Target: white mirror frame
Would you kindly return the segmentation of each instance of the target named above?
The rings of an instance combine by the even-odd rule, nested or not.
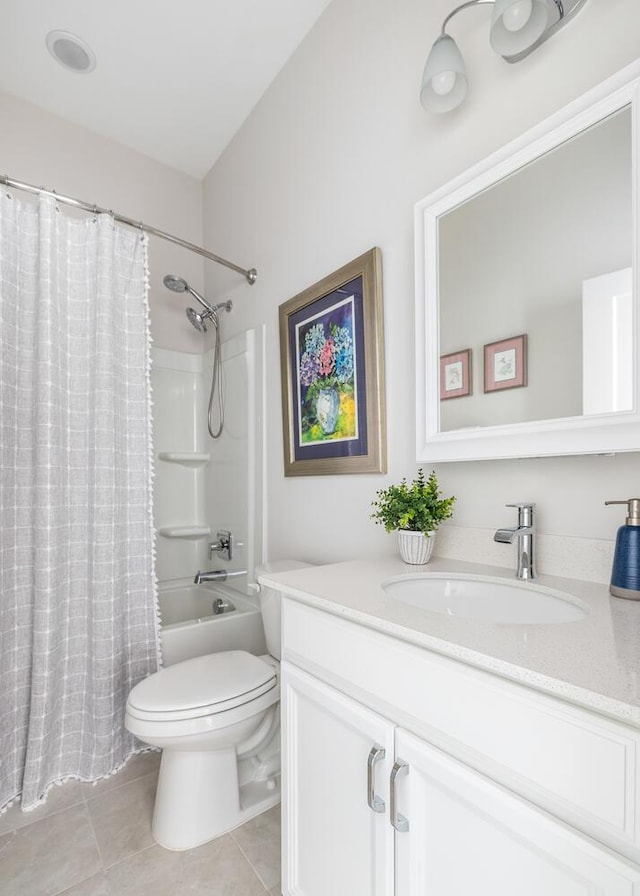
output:
[[[640,87],[640,65],[640,60],[629,66],[417,204],[415,210],[416,308],[416,446],[418,463],[508,458],[611,453],[640,451],[640,313],[638,307],[638,245],[640,117],[638,107]],[[442,432],[439,428],[439,356],[438,249],[438,218],[510,174],[627,105],[631,105],[632,113],[633,324],[634,342],[633,375],[634,406],[631,411],[502,425],[480,426]]]

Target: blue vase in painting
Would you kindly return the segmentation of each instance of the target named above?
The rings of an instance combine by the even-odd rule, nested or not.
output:
[[[319,390],[316,400],[316,416],[323,433],[328,436],[334,432],[337,425],[340,408],[340,397],[337,388],[330,387]]]

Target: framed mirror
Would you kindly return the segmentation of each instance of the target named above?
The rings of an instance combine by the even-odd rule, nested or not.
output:
[[[416,205],[416,345],[417,461],[428,462],[535,456],[585,454],[640,450],[640,368],[637,358],[640,341],[637,284],[638,258],[638,91],[640,64],[633,65]]]

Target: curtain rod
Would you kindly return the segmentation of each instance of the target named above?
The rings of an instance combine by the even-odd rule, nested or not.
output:
[[[257,272],[255,268],[245,269],[196,245],[163,231],[101,207],[36,186],[15,180],[0,174],[0,183],[9,187],[32,193],[50,196],[59,202],[95,214],[109,214],[115,221],[141,230],[149,234],[171,242],[196,253],[210,260],[227,267],[243,275],[251,285],[257,280]]]

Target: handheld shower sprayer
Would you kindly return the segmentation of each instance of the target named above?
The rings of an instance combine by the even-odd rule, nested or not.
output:
[[[217,311],[223,309],[230,312],[232,308],[232,302],[228,300],[213,306],[208,303],[205,299],[182,278],[172,274],[169,274],[164,277],[164,285],[169,289],[175,292],[188,292],[200,303],[205,310],[204,312],[199,312],[191,308],[186,308],[186,316],[194,327],[199,331],[203,333],[207,331],[206,321],[213,320],[215,326],[218,322]]]
[[[221,434],[224,426],[224,400],[222,378],[222,351],[218,313],[221,308],[229,312],[232,308],[232,302],[228,300],[215,305],[210,304],[182,278],[172,274],[167,274],[164,278],[163,283],[169,289],[177,293],[189,292],[200,304],[205,311],[199,312],[190,307],[186,309],[186,316],[195,329],[204,334],[207,330],[207,321],[212,320],[215,331],[215,340],[212,376],[208,410],[208,430],[211,437],[216,440]],[[213,406],[217,388],[219,415],[219,423],[215,430],[212,422]]]

